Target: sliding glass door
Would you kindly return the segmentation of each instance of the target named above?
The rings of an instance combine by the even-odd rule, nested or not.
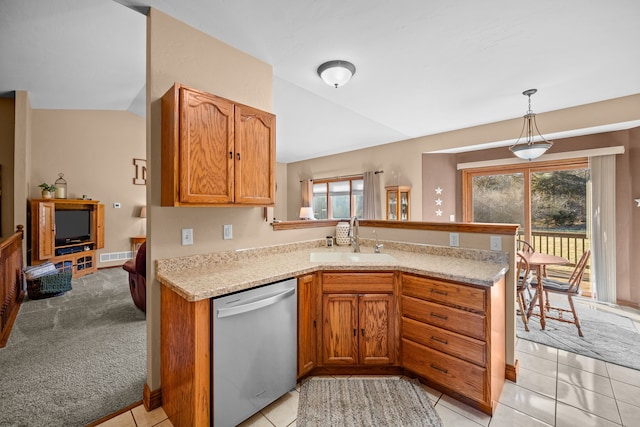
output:
[[[568,266],[548,268],[548,274],[561,278],[567,278],[584,251],[590,248],[589,227],[589,195],[590,172],[586,158],[571,161],[535,163],[513,166],[463,170],[463,208],[465,221],[489,223],[514,223],[520,225],[519,237],[530,243],[537,251],[561,256],[569,260]],[[584,293],[590,293],[590,286],[585,284]]]

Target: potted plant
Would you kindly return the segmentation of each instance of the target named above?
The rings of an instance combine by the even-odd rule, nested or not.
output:
[[[54,193],[57,187],[53,184],[42,183],[37,187],[41,188],[42,192],[42,197],[46,199],[48,199],[52,198]]]

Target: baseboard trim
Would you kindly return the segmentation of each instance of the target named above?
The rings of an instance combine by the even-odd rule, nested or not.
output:
[[[106,422],[107,421],[114,418],[123,413],[130,411],[136,407],[141,405],[142,401],[138,401],[124,408],[123,408],[116,412],[106,416],[93,422],[84,427],[95,427]]]
[[[143,393],[143,403],[147,412],[152,410],[158,408],[162,406],[162,402],[161,389],[159,389],[152,391],[145,382]]]
[[[511,365],[507,364],[505,368],[505,379],[510,380],[508,381],[516,382],[519,369],[519,361],[517,360],[516,359],[514,365]]]

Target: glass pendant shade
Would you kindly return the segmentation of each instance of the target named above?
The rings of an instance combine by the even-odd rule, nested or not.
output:
[[[547,151],[552,145],[551,143],[541,143],[536,143],[515,145],[510,148],[513,154],[522,159],[527,160],[531,160],[539,157]]]
[[[347,61],[337,60],[326,62],[319,66],[317,71],[322,80],[327,84],[336,88],[337,88],[347,83],[355,73],[355,66],[351,63]]]
[[[545,139],[540,133],[538,129],[534,114],[531,109],[531,102],[530,97],[537,92],[537,89],[530,89],[523,92],[523,95],[528,96],[528,103],[529,107],[527,112],[524,117],[524,121],[523,128],[519,137],[516,141],[510,148],[511,152],[518,157],[525,160],[531,160],[539,157],[545,153],[548,149],[552,147],[553,142]],[[523,135],[526,135],[524,142],[520,143]],[[534,139],[542,140],[539,142],[534,142]],[[535,137],[535,133],[537,133],[537,138]]]

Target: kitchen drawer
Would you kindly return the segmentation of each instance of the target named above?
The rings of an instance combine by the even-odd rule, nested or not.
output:
[[[482,312],[486,312],[486,292],[482,289],[469,286],[461,285],[424,277],[420,277],[404,274],[402,278],[402,294],[413,297],[465,308],[476,311]]]
[[[486,340],[486,320],[485,316],[467,311],[434,303],[427,301],[410,297],[402,296],[402,315],[410,318],[446,329],[481,340]]]
[[[487,370],[462,360],[419,344],[407,339],[402,339],[402,363],[405,368],[431,381],[441,384],[447,388],[476,401],[485,402],[487,399],[484,387]]]
[[[340,272],[333,273],[322,273],[323,292],[328,293],[392,293],[394,289],[394,272],[388,272],[349,273]]]
[[[437,327],[408,318],[402,316],[402,337],[435,349],[483,367],[486,367],[486,344],[482,341],[478,340]]]

